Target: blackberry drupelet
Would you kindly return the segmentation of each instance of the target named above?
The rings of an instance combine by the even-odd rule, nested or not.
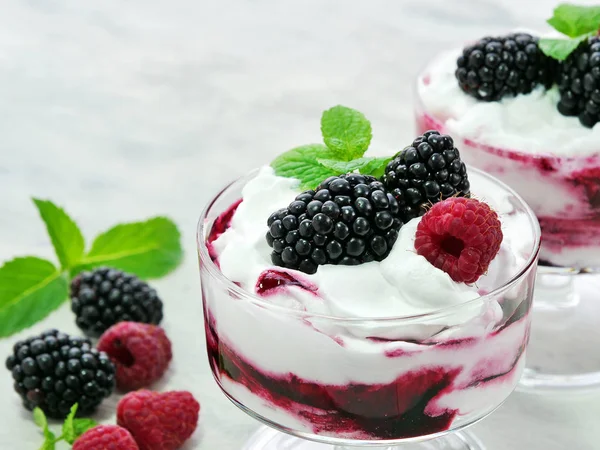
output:
[[[71,309],[76,315],[76,323],[87,335],[98,336],[115,323],[126,321],[131,321],[158,325],[163,317],[163,306],[155,290],[135,276],[115,269],[105,268],[99,268],[89,272],[83,272],[73,279],[71,286]]]
[[[594,36],[581,43],[577,49],[567,58],[561,66],[559,77],[559,84],[560,100],[558,104],[558,111],[565,116],[578,116],[581,124],[587,127],[592,127],[600,121],[600,37]]]
[[[455,74],[461,89],[466,93],[480,100],[487,101],[496,101],[508,96],[529,93],[540,84],[548,90],[555,80],[557,61],[543,54],[538,45],[538,38],[524,33],[516,33],[501,37],[486,37],[463,49],[463,54],[457,59],[457,68]]]
[[[316,189],[303,192],[286,208],[274,212],[267,221],[269,229],[266,235],[267,242],[273,249],[271,259],[274,264],[311,274],[316,272],[319,265],[329,264],[354,265],[376,260],[381,262],[389,253],[396,240],[402,223],[398,216],[398,203],[394,198],[376,178],[357,174],[346,174],[325,179]]]
[[[393,160],[388,163],[382,178],[384,185],[397,201],[400,208],[399,216],[405,223],[413,218],[423,215],[426,211],[427,206],[453,196],[461,196],[468,197],[470,193],[470,185],[465,164],[461,161],[459,152],[450,136],[442,135],[437,131],[431,129],[415,139],[411,145],[398,153]]]
[[[70,336],[55,330],[49,330],[40,335],[15,343],[12,354],[6,359],[6,368],[12,372],[15,391],[20,395],[26,408],[32,410],[39,406],[47,416],[60,419],[65,417],[74,403],[78,403],[78,413],[82,415],[90,415],[102,401],[112,393],[115,385],[115,368],[106,354],[92,347],[91,343],[88,339]]]

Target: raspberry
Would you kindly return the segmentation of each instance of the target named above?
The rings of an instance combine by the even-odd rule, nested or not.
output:
[[[434,266],[448,273],[455,282],[473,283],[486,272],[490,263],[499,251],[503,236],[501,229],[501,224],[496,213],[487,204],[474,199],[464,198],[450,198],[434,205],[422,218],[417,228],[415,242],[415,248],[418,254],[423,256]]]
[[[163,376],[172,358],[171,344],[163,329],[157,326],[132,322],[122,322],[113,326],[102,335],[98,343],[98,349],[105,352],[116,366],[116,381],[118,389],[129,390],[138,389],[149,385]]]
[[[174,450],[179,448],[193,433],[196,428],[200,409],[200,405],[189,392],[181,391],[175,391],[160,393],[144,390],[140,390],[126,395],[120,400],[117,406],[117,423],[128,430],[134,437],[141,450]]]
[[[73,446],[73,450],[140,450],[132,436],[127,430],[121,427],[113,425],[101,425],[93,428],[87,431],[76,440]]]

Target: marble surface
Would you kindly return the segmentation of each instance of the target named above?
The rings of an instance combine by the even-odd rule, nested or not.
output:
[[[191,389],[202,402],[201,427],[186,448],[237,450],[258,425],[237,409],[220,393],[210,374],[205,353],[194,232],[199,211],[221,185],[293,146],[319,140],[318,120],[322,110],[338,102],[362,110],[374,123],[374,153],[397,149],[410,141],[413,133],[411,99],[414,76],[436,51],[483,35],[517,27],[540,28],[555,2],[507,0],[397,0],[212,1],[108,0],[93,2],[74,0],[2,0],[0,10],[0,258],[31,254],[54,257],[44,230],[29,197],[49,198],[65,207],[77,220],[88,239],[114,223],[159,214],[169,214],[181,227],[186,254],[185,262],[174,275],[154,283],[167,304],[165,326],[174,343],[175,361],[161,389]],[[590,450],[599,449],[600,394],[537,396],[516,393],[491,417],[472,428],[491,450]],[[12,392],[10,376],[0,369],[0,449],[25,450],[38,448],[42,439]],[[3,360],[15,339],[51,326],[77,332],[67,305],[30,330],[0,342],[0,355]],[[116,397],[105,403],[98,417],[110,422]]]

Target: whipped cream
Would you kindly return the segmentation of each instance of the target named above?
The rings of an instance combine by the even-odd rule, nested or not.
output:
[[[456,49],[444,53],[433,61],[418,79],[418,94],[426,112],[443,121],[447,132],[483,144],[533,154],[551,154],[559,156],[585,156],[600,153],[600,124],[596,124],[592,129],[582,126],[576,117],[567,117],[560,114],[556,108],[559,98],[559,92],[555,87],[549,90],[539,87],[529,94],[503,99],[497,102],[486,102],[480,101],[464,93],[460,88],[455,77],[456,61],[463,49]]]
[[[387,258],[380,262],[375,261],[358,266],[328,265],[320,266],[316,274],[300,274],[301,278],[318,288],[317,295],[300,287],[290,286],[283,291],[269,296],[267,301],[309,312],[347,318],[372,318],[413,316],[464,303],[479,296],[476,287],[454,282],[448,274],[436,268],[414,251],[414,237],[420,218],[412,220],[401,228],[398,239]],[[297,180],[276,176],[272,168],[267,166],[262,168],[256,177],[248,182],[242,192],[243,200],[232,219],[230,228],[213,243],[218,254],[221,272],[231,280],[240,283],[241,287],[254,293],[260,273],[268,269],[287,271],[282,268],[273,266],[270,259],[271,249],[265,240],[266,220],[272,212],[288,205],[299,193]],[[478,304],[477,312],[482,308]]]

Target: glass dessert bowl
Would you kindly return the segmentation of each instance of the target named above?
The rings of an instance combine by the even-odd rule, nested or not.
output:
[[[558,74],[558,87],[540,80],[531,81],[530,88],[515,92],[516,96],[482,99],[488,92],[481,88],[481,72],[473,71],[474,63],[498,76],[497,63],[487,64],[495,58],[504,61],[515,71],[517,80],[524,73],[511,64],[516,54],[506,48],[526,54],[525,46],[515,42],[515,37],[493,38],[500,44],[497,51],[481,40],[466,47],[441,53],[423,70],[416,83],[416,124],[419,131],[435,129],[452,135],[464,161],[496,177],[515,189],[530,205],[538,217],[542,232],[542,243],[534,305],[535,313],[526,369],[519,387],[528,390],[583,388],[600,385],[600,360],[591,358],[582,345],[594,348],[600,345],[600,334],[597,329],[600,307],[596,294],[600,291],[600,127],[597,114],[592,115],[587,111],[596,111],[596,101],[600,101],[600,38],[590,38],[565,62],[548,70]],[[533,72],[551,64],[539,52],[536,58],[528,56]],[[569,109],[570,101],[578,95],[582,113]],[[581,89],[581,79],[585,79],[586,90]],[[577,63],[580,72],[571,68]],[[594,55],[591,63],[586,54]],[[466,83],[463,90],[459,77]],[[530,48],[528,55],[536,53]],[[495,79],[491,83],[504,83]],[[571,91],[574,85],[578,94]]]
[[[200,217],[197,235],[209,365],[220,388],[235,405],[265,424],[243,448],[247,450],[341,449],[358,446],[394,449],[481,449],[481,444],[469,433],[460,431],[486,416],[501,404],[515,388],[523,370],[530,325],[530,314],[540,239],[538,222],[527,204],[510,188],[480,171],[469,171],[473,195],[485,199],[500,217],[504,240],[487,273],[472,286],[460,285],[414,251],[414,233],[420,219],[412,219],[402,227],[388,258],[359,265],[321,265],[314,275],[277,266],[268,258],[271,250],[263,237],[268,229],[266,219],[272,211],[291,202],[300,192],[293,180],[276,176],[268,166],[228,186],[211,201]]]

